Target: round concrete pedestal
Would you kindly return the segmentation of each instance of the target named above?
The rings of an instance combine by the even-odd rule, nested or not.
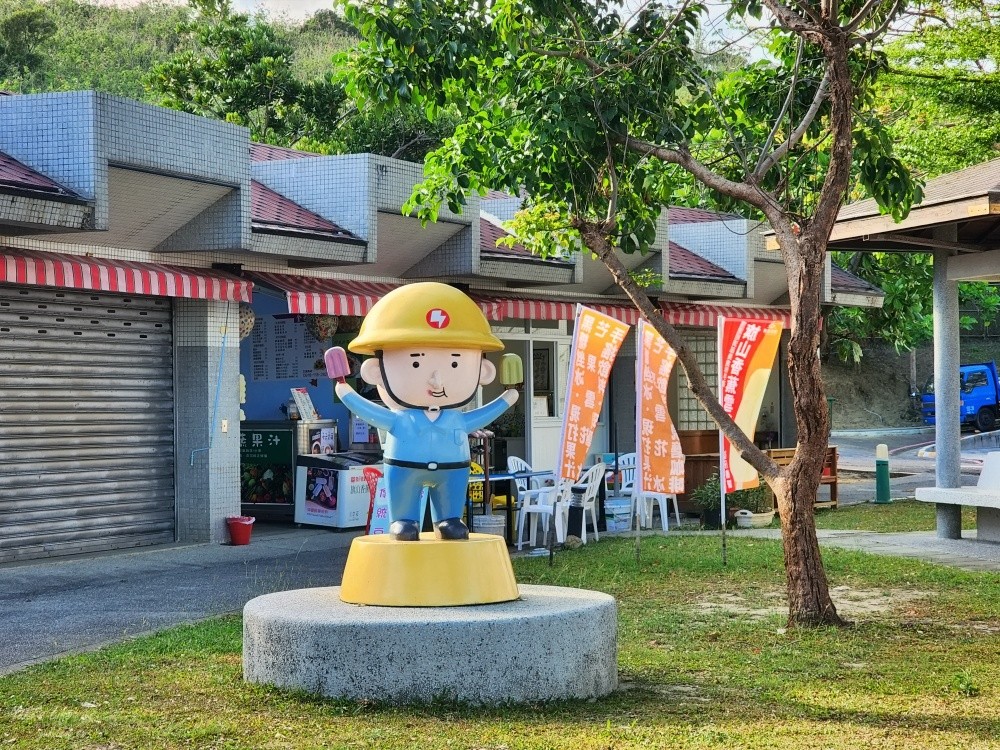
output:
[[[560,587],[521,585],[519,600],[488,605],[434,608],[357,606],[341,601],[339,587],[304,589],[270,594],[252,599],[244,608],[243,670],[247,682],[299,689],[323,696],[394,703],[424,702],[444,698],[479,704],[515,703],[604,696],[617,688],[616,606],[613,598],[603,593]]]

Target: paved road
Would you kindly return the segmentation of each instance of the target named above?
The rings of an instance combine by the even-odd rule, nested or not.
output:
[[[352,533],[257,524],[250,546],[174,545],[131,552],[88,556],[49,562],[0,565],[0,674],[65,653],[83,651],[150,631],[219,614],[240,611],[248,600],[264,593],[304,587],[339,585]]]

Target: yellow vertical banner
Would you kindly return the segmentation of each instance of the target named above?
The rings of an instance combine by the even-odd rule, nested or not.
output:
[[[646,320],[640,320],[637,327],[638,348],[636,364],[637,397],[636,402],[636,495],[658,495],[684,493],[684,457],[677,432],[669,415],[667,401],[667,387],[677,354]]]
[[[615,358],[630,326],[616,319],[578,304],[563,417],[558,473],[561,480],[575,481],[582,473],[598,422],[607,384]]]
[[[770,377],[783,326],[780,321],[748,319],[735,319],[720,317],[718,322],[719,330],[719,398],[724,410],[752,441],[766,387]],[[733,447],[728,438],[720,434],[725,493],[759,486],[759,474]]]

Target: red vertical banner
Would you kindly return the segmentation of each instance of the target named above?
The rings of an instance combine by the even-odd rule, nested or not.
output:
[[[720,317],[718,321],[719,333],[719,398],[724,410],[752,440],[767,384],[770,377],[782,330],[782,323],[778,321],[747,319],[735,319]],[[728,438],[722,435],[720,441],[725,493],[759,486],[759,474],[733,448]]]
[[[672,369],[676,360],[676,353],[646,320],[640,320],[637,329],[638,349],[636,363],[637,396],[636,401],[636,451],[637,457],[635,486],[637,494],[648,495],[678,494],[684,492],[684,457],[677,432],[669,415],[667,401],[667,387]]]
[[[630,326],[616,319],[578,304],[563,419],[563,425],[559,455],[559,479],[575,481],[582,473],[598,422],[607,384],[615,358]]]

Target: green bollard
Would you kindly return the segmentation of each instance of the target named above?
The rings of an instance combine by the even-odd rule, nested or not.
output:
[[[888,504],[892,502],[890,495],[890,481],[888,455],[888,448],[886,444],[880,444],[876,446],[876,492],[875,503],[880,504]]]

